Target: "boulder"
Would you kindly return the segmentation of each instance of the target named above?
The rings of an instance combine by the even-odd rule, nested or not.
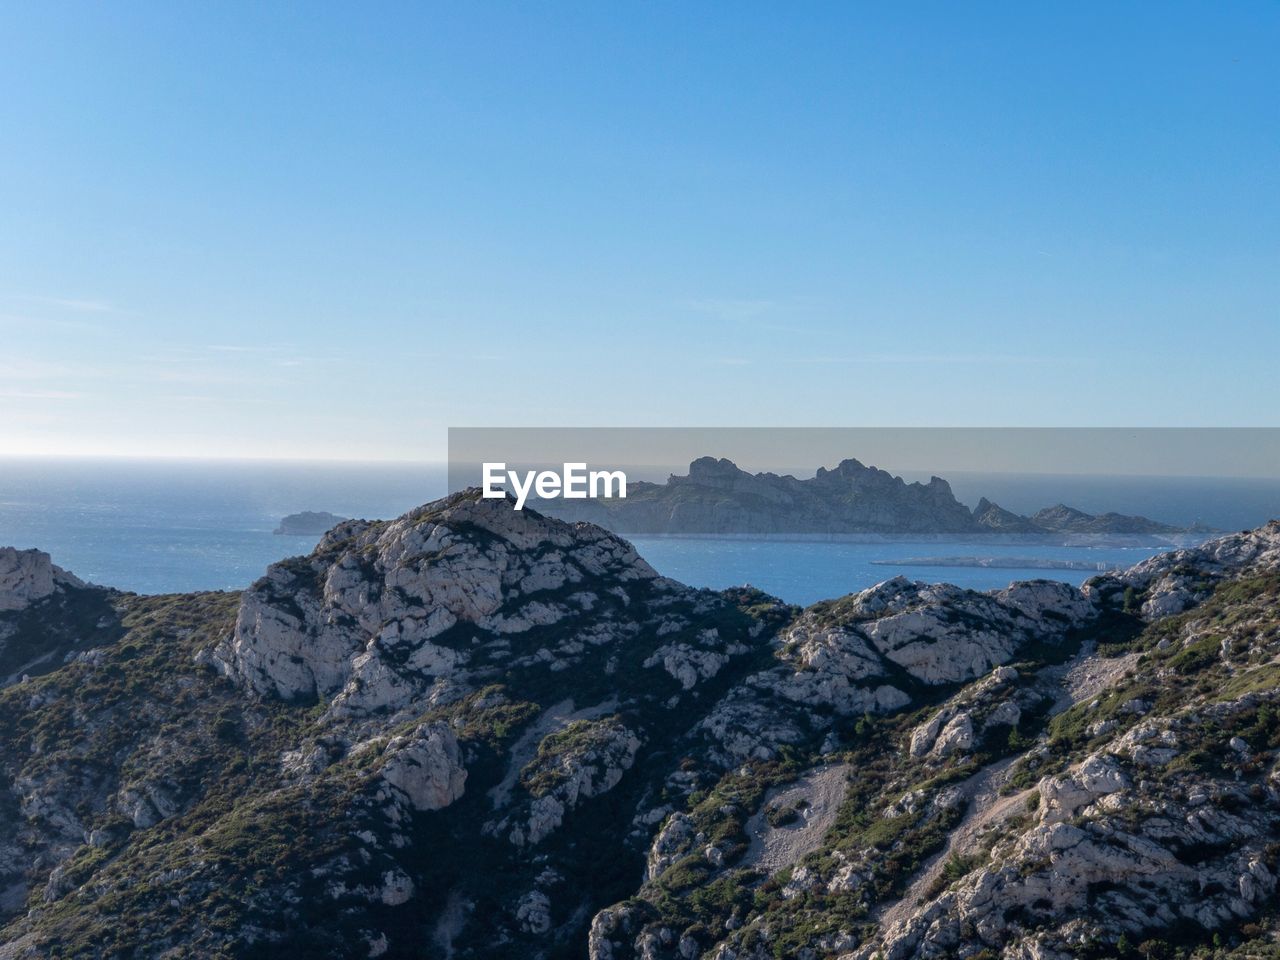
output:
[[[411,734],[395,737],[388,743],[380,773],[382,779],[403,794],[416,811],[440,810],[457,800],[463,795],[467,775],[455,735],[446,723],[433,723],[419,726]]]

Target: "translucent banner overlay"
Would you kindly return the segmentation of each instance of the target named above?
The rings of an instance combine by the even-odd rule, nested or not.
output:
[[[1214,532],[1252,527],[1280,516],[1280,428],[454,428],[449,431],[449,490],[485,486],[494,497],[509,494],[513,504],[568,520],[589,520],[626,536],[980,541],[1016,543],[1147,543],[1172,545],[1203,540]],[[625,474],[626,497],[617,488],[620,474]]]

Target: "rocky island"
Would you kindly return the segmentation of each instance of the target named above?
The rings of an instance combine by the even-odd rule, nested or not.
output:
[[[283,518],[273,533],[277,535],[310,536],[319,536],[348,519],[328,512],[305,511],[289,515]]]
[[[908,482],[881,469],[848,458],[832,469],[819,468],[809,480],[771,473],[748,473],[729,460],[703,457],[691,462],[687,476],[672,475],[663,485],[643,481],[630,484],[625,499],[545,500],[538,503],[539,510],[566,520],[586,520],[623,534],[672,535],[785,535],[918,537],[922,536],[967,537],[1000,535],[1028,542],[1054,543],[1121,538],[1134,542],[1156,542],[1172,536],[1208,534],[1207,528],[1186,528],[1116,513],[1093,515],[1062,504],[1022,517],[983,498],[972,511],[957,500],[946,480],[934,475],[928,483]]]
[[[140,596],[79,583],[42,555],[0,556],[0,653],[8,664],[44,658],[36,671],[7,671],[0,694],[0,959],[147,956],[653,960],[913,960],[925,958],[1273,957],[1280,930],[1280,522],[1168,553],[1075,586],[1038,580],[987,593],[896,578],[801,610],[750,589],[696,590],[660,576],[621,538],[589,523],[571,524],[464,492],[384,522],[347,521],[327,532],[311,554],[276,564],[246,592]],[[962,522],[935,484],[900,498],[902,506],[926,500]]]

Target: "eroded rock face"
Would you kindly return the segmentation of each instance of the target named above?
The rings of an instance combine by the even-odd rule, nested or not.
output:
[[[1127,570],[1095,579],[1086,584],[1085,592],[1092,596],[1116,596],[1120,590],[1128,591],[1131,599],[1139,601],[1141,613],[1148,621],[1179,614],[1204,601],[1217,583],[1227,576],[1240,575],[1253,570],[1268,570],[1280,565],[1280,521],[1273,521],[1263,527],[1211,540],[1201,546],[1159,554]]]
[[[837,659],[814,650],[815,643],[839,652],[840,673],[858,678],[891,673],[884,661],[901,668],[924,685],[936,685],[971,680],[1008,661],[1030,639],[1052,643],[1096,616],[1097,606],[1068,584],[1046,581],[1023,582],[989,595],[944,584],[926,584],[896,577],[839,603],[835,629],[828,628],[821,637],[809,636],[810,622],[802,622],[791,636],[802,640],[799,650],[805,666],[820,672],[826,660]],[[853,643],[841,633],[862,638],[862,645],[850,649]],[[848,663],[853,653],[858,663]]]
[[[1118,764],[1109,757],[1091,756],[1080,765],[1078,770],[1066,776],[1042,779],[1038,786],[1042,810],[1041,823],[1049,825],[1070,819],[1079,811],[1100,799],[1130,787],[1130,778]]]
[[[1003,591],[981,593],[943,584],[927,584],[897,577],[845,598],[810,608],[780,639],[776,666],[751,676],[723,700],[703,722],[703,729],[718,742],[723,763],[772,758],[782,746],[798,743],[824,723],[823,714],[842,716],[888,713],[906,706],[920,688],[941,686],[975,679],[1016,658],[1031,641],[1052,646],[1064,642],[1072,630],[1085,626],[1099,614],[1099,604],[1068,584],[1046,581],[1018,583]],[[945,753],[971,748],[978,732],[957,718],[947,731]],[[924,750],[931,749],[948,717],[942,718]],[[1015,725],[1018,717],[1010,713],[991,722]],[[789,711],[776,710],[777,701],[795,706]]]
[[[330,530],[312,556],[277,564],[246,593],[233,635],[212,652],[212,663],[256,692],[286,699],[332,697],[335,713],[358,715],[398,709],[410,702],[446,699],[476,665],[472,639],[522,635],[538,627],[561,626],[572,636],[596,601],[590,586],[606,579],[613,590],[637,581],[663,583],[629,544],[590,525],[573,526],[463,494],[420,509],[390,523],[349,522]],[[595,633],[579,641],[598,643],[616,638]]]
[[[679,682],[684,690],[691,690],[701,681],[712,679],[729,661],[733,654],[745,652],[745,647],[737,645],[725,651],[716,630],[708,630],[699,635],[693,643],[680,643],[666,644],[659,648],[644,662],[643,667],[650,668],[661,665],[664,670]]]
[[[519,902],[516,913],[517,922],[522,931],[537,935],[545,934],[551,927],[551,902],[547,894],[539,890],[534,890],[527,893]]]
[[[114,592],[89,585],[52,563],[50,556],[40,551],[0,547],[0,690],[52,671],[76,657],[87,655],[91,648],[112,642],[119,634],[117,614],[113,606]]]
[[[696,827],[692,819],[684,813],[676,812],[669,817],[655,836],[650,846],[646,862],[646,881],[651,881],[657,877],[687,850],[696,837]]]
[[[1166,768],[1180,754],[1176,745],[1187,731],[1228,722],[1232,715],[1257,707],[1251,694],[1239,701],[1212,705],[1203,711],[1138,723],[1129,733],[1098,748],[1061,775],[1042,778],[1037,786],[1036,821],[994,844],[990,862],[850,954],[850,960],[915,960],[986,948],[1007,951],[1002,955],[1069,957],[1086,942],[1113,942],[1122,933],[1139,940],[1182,922],[1211,931],[1256,915],[1276,892],[1275,840],[1280,834],[1280,768],[1270,754],[1266,789],[1247,788],[1233,779],[1195,770]],[[1164,745],[1159,751],[1134,752],[1153,739]]]
[[[538,844],[561,826],[567,813],[584,801],[607,792],[617,785],[634,763],[642,740],[615,716],[595,721],[578,721],[544,740],[539,747],[538,756],[521,772],[522,785],[531,798],[513,816],[488,828],[493,834],[504,835],[517,847]]]
[[[10,547],[0,547],[0,612],[12,612],[22,610],[36,602],[50,596],[59,588],[67,586],[81,587],[85,585],[82,581],[53,564],[50,555],[38,550],[20,550]]]
[[[912,731],[907,744],[907,754],[913,758],[930,758],[936,760],[970,752],[982,736],[997,728],[1016,728],[1025,710],[1038,706],[1044,695],[1034,689],[1018,688],[1019,672],[1010,666],[997,668],[981,681],[967,688]]]
[[[422,724],[409,735],[396,737],[389,742],[381,772],[384,781],[404,794],[414,809],[421,811],[441,810],[463,796],[467,774],[455,735],[446,723]]]
[[[895,578],[859,596],[859,606],[876,616],[860,628],[883,655],[928,685],[971,680],[1010,660],[1018,648],[1033,638],[1051,642],[1064,636],[1069,628],[1079,626],[1096,614],[1096,608],[1070,585],[1046,581],[1021,583],[994,594],[979,594],[945,584],[926,585]]]

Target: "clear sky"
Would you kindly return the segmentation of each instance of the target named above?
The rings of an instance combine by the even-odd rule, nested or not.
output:
[[[1217,4],[818,3],[4,4],[0,21],[0,453],[439,458],[447,425],[1276,425],[1280,401],[1280,3]]]

